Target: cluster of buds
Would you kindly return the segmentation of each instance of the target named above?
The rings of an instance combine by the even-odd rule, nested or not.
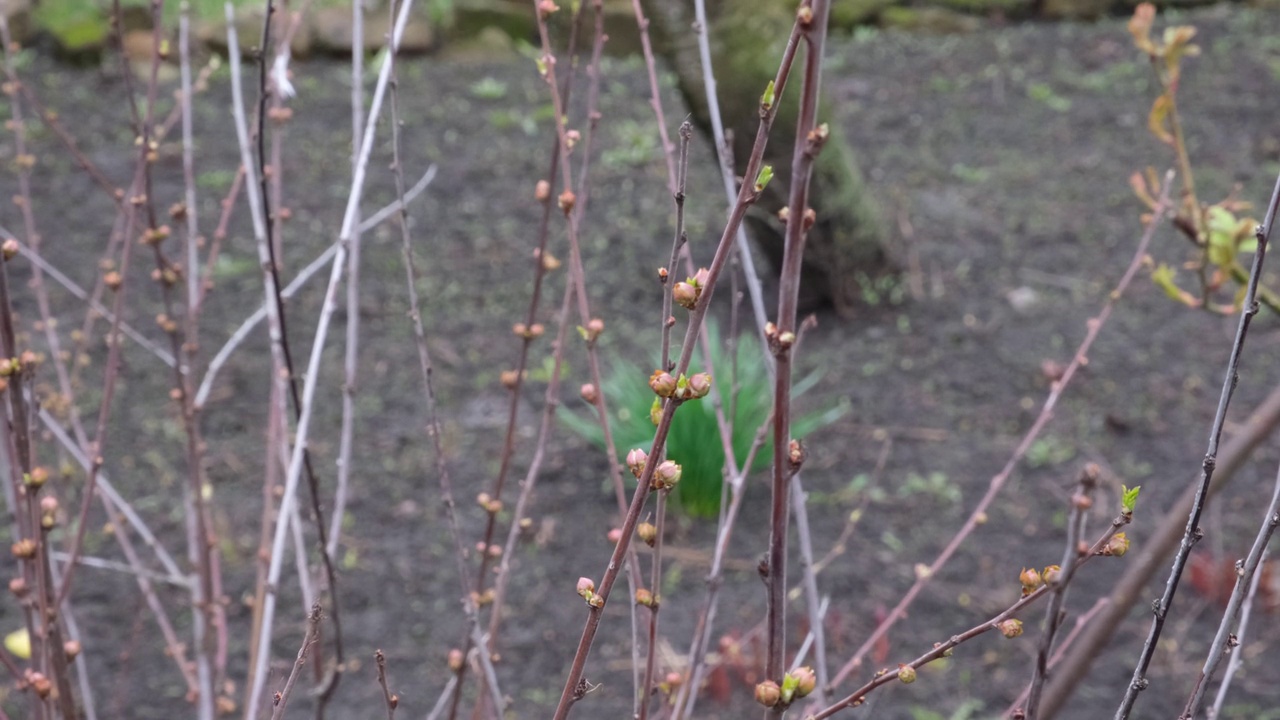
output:
[[[1127,553],[1130,543],[1124,532],[1117,532],[1098,553],[1102,556],[1121,557]]]
[[[713,379],[710,373],[697,373],[691,376],[681,375],[677,378],[662,370],[655,370],[651,375],[649,382],[650,387],[659,397],[683,400],[699,399],[705,397],[710,391]]]
[[[605,328],[604,321],[598,317],[590,319],[585,327],[579,326],[578,330],[583,339],[588,342],[594,342],[603,332]]]
[[[162,225],[155,228],[149,228],[143,232],[139,238],[139,243],[145,245],[158,245],[170,236],[171,230],[168,225]]]
[[[44,466],[37,466],[32,468],[30,472],[23,474],[23,484],[29,488],[38,489],[44,485],[49,480],[49,472]]]
[[[524,323],[515,323],[512,327],[513,334],[525,339],[533,339],[539,337],[544,334],[545,328],[541,323],[533,323],[531,326]]]
[[[770,347],[776,351],[789,348],[795,343],[796,339],[795,333],[791,331],[779,332],[777,327],[772,321],[765,324],[764,332]]]
[[[1010,639],[1016,638],[1022,635],[1023,631],[1023,622],[1017,619],[1010,618],[998,623],[997,627],[1005,638]]]
[[[495,598],[495,592],[493,588],[488,588],[482,593],[473,591],[469,594],[471,600],[477,608],[486,606],[492,604]]]
[[[788,459],[792,472],[798,472],[803,464],[805,457],[805,450],[802,442],[798,439],[791,439],[788,445]]]
[[[816,676],[812,668],[806,666],[798,668],[790,672],[784,677],[781,685],[771,680],[767,680],[758,684],[755,689],[755,700],[766,707],[789,706],[793,701],[808,696],[816,687]]]
[[[57,518],[59,506],[58,499],[50,495],[46,495],[40,498],[41,527],[45,530],[51,530],[57,523]]]
[[[635,597],[635,604],[657,610],[659,603],[658,598],[649,590],[644,588],[640,588],[636,590]]]
[[[22,364],[19,358],[7,358],[9,359],[0,358],[0,377],[7,377],[20,373],[22,369]]]
[[[502,546],[495,544],[487,544],[483,541],[478,541],[475,546],[477,551],[482,554],[486,554],[491,558],[495,559],[500,557],[502,553]]]
[[[19,540],[12,544],[11,549],[12,554],[15,558],[23,560],[29,560],[35,558],[37,551],[37,544],[34,540],[27,538]]]
[[[592,579],[584,577],[580,577],[577,582],[577,594],[585,600],[588,605],[594,608],[602,608],[604,601],[600,595],[596,594],[596,587]]]
[[[656,467],[652,480],[652,489],[657,490],[671,490],[677,485],[681,477],[682,469],[680,465],[671,460],[666,460]]]
[[[816,223],[816,211],[812,208],[807,207],[802,214],[802,230],[807,231]],[[778,218],[781,222],[785,223],[789,222],[790,216],[790,207],[781,207],[777,213]]]
[[[481,492],[476,497],[477,504],[490,514],[496,514],[502,510],[503,504],[501,500],[492,498],[487,492]]]
[[[694,309],[709,279],[709,271],[705,268],[700,268],[693,277],[688,277],[685,281],[676,283],[672,290],[673,300],[682,307],[690,310]]]
[[[51,681],[42,673],[28,669],[24,673],[22,684],[30,688],[42,699],[49,697],[53,689]]]
[[[629,469],[637,479],[641,476],[648,458],[646,451],[640,448],[636,448],[629,451],[626,457],[626,462]]]
[[[176,264],[171,264],[163,269],[157,268],[152,270],[151,275],[152,280],[167,287],[171,287],[176,284],[181,277],[181,266]]]

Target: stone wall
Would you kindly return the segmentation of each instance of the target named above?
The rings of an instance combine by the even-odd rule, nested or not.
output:
[[[836,32],[851,32],[859,26],[897,27],[929,32],[964,32],[980,28],[984,22],[1035,19],[1091,20],[1111,14],[1128,14],[1138,0],[839,0],[833,5],[832,18]],[[421,0],[404,40],[405,52],[422,53],[446,47],[536,39],[530,0]],[[92,61],[101,55],[109,39],[108,3],[92,0],[0,0],[16,41],[48,50],[70,60]],[[352,39],[349,3],[338,0],[319,0],[304,18],[284,12],[281,18],[296,23],[292,44],[295,55],[349,53]],[[630,0],[605,0],[606,28],[610,37],[609,52],[624,55],[639,48]],[[377,51],[385,42],[388,24],[385,0],[366,0],[364,46]],[[254,47],[261,30],[262,2],[236,0],[241,6],[237,21],[242,47]],[[197,17],[195,35],[212,51],[226,51],[226,28],[221,16]],[[125,0],[125,35],[147,31],[151,24],[148,10],[141,2]],[[1164,0],[1164,6],[1186,6],[1207,4],[1202,0]],[[150,41],[139,36],[125,47],[150,50]],[[737,3],[794,4],[794,0],[733,0]],[[1252,0],[1258,3],[1280,5],[1280,0]]]

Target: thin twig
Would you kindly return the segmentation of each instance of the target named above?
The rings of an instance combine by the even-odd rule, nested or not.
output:
[[[1215,720],[1220,716],[1235,675],[1243,663],[1243,652],[1233,651],[1216,694],[1214,702],[1207,714],[1208,720]],[[1252,615],[1253,606],[1264,576],[1264,572],[1255,572],[1240,611],[1240,620],[1236,636],[1237,642],[1242,646],[1247,638],[1249,622]],[[1268,548],[1265,548],[1259,565],[1266,565]]]
[[[1233,659],[1240,655],[1240,633],[1233,630],[1241,611],[1242,603],[1256,592],[1255,578],[1261,575],[1260,568],[1272,535],[1280,521],[1280,470],[1278,470],[1271,501],[1260,525],[1248,557],[1242,563],[1237,561],[1236,582],[1214,638],[1208,649],[1206,660],[1180,720],[1191,720],[1196,717],[1208,688],[1208,684],[1224,656],[1231,655]]]
[[[302,643],[297,654],[295,662],[282,691],[276,694],[271,719],[276,720],[283,718],[285,709],[296,682],[305,663],[311,647],[318,639],[320,622],[322,613],[320,604],[316,603],[312,607],[307,619],[307,629]]]
[[[394,715],[399,699],[398,695],[391,693],[386,676],[386,660],[385,655],[381,649],[375,650],[375,659],[377,670],[378,681],[382,692],[388,720],[394,720]]]
[[[1040,640],[1033,675],[1028,687],[1025,720],[1034,720],[1038,715],[1039,702],[1048,673],[1049,658],[1058,632],[1065,617],[1063,609],[1067,590],[1077,568],[1081,550],[1078,546],[1084,533],[1089,508],[1092,504],[1091,494],[1097,484],[1100,470],[1096,464],[1090,463],[1083,468],[1077,481],[1077,491],[1072,495],[1063,558],[1053,579],[1047,570],[1042,577],[1051,588],[1051,597],[1046,613],[1045,628]]]
[[[1201,476],[1180,545],[1161,597],[1153,606],[1153,619],[1129,685],[1116,713],[1115,720],[1124,720],[1128,718],[1140,692],[1149,686],[1146,674],[1192,548],[1203,534],[1199,526],[1199,520],[1205,506],[1215,467],[1219,443],[1226,416],[1226,412],[1238,381],[1240,357],[1250,322],[1258,312],[1257,291],[1271,229],[1280,201],[1280,177],[1278,177],[1264,222],[1256,230],[1257,246],[1237,328],[1229,358],[1216,414],[1210,431],[1207,450],[1201,465]]]

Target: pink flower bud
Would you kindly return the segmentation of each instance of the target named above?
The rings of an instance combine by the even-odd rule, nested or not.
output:
[[[688,282],[677,282],[672,289],[672,297],[674,302],[682,307],[691,310],[695,308],[701,293],[701,289]]]
[[[582,399],[591,404],[595,404],[598,398],[598,391],[595,385],[590,383],[581,385],[580,392]]]
[[[801,698],[810,694],[816,687],[816,675],[811,667],[805,666],[797,669],[788,674],[796,681],[795,697]]]
[[[669,398],[675,393],[677,386],[676,378],[666,372],[659,370],[655,370],[648,381],[651,388],[659,397]]]
[[[709,393],[712,386],[713,379],[710,373],[695,373],[688,381],[688,388],[692,398],[703,398]]]
[[[699,268],[699,269],[692,278],[689,278],[688,282],[698,288],[701,289],[705,288],[709,281],[709,270],[706,268]]]
[[[626,457],[626,462],[628,467],[635,477],[639,478],[643,472],[645,464],[647,461],[647,454],[642,448],[636,448],[629,451]]]
[[[1043,570],[1042,575],[1043,581],[1048,585],[1055,585],[1062,579],[1062,572],[1060,566],[1055,564],[1048,566]]]
[[[1021,621],[1016,619],[1008,619],[998,623],[997,627],[1005,638],[1010,639],[1019,637],[1023,632],[1023,625]]]
[[[668,490],[674,487],[679,482],[682,473],[682,469],[680,465],[671,460],[666,460],[657,467],[653,476],[653,488],[659,490]]]
[[[1024,568],[1020,574],[1019,579],[1022,585],[1022,595],[1025,597],[1038,589],[1041,585],[1043,581],[1039,572],[1035,568],[1027,569]]]
[[[588,600],[595,595],[595,586],[594,581],[586,577],[580,577],[577,582],[577,594]]]
[[[1101,554],[1105,556],[1121,557],[1127,553],[1130,543],[1124,532],[1118,532],[1109,540],[1106,546],[1102,549]]]
[[[622,532],[620,528],[611,528],[607,534],[607,539],[610,543],[615,544],[620,540],[622,536]]]
[[[781,698],[781,690],[777,683],[771,680],[767,680],[756,685],[755,690],[755,698],[757,702],[766,707],[773,707],[777,705]]]

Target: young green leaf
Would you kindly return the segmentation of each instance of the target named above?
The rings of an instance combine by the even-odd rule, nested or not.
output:
[[[1122,485],[1122,511],[1127,514],[1133,514],[1141,487],[1137,486],[1130,488]]]
[[[760,170],[756,179],[754,187],[756,192],[762,192],[772,179],[773,175],[773,169],[771,165],[764,165]]]

